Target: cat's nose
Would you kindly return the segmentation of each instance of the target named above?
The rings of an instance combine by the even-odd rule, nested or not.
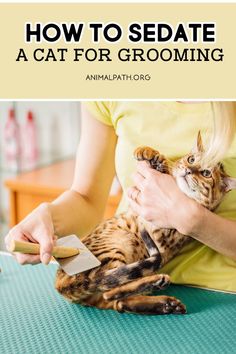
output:
[[[188,168],[186,168],[185,171],[185,175],[188,175],[192,173],[192,171]]]

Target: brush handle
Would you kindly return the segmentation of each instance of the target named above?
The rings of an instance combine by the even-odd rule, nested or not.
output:
[[[40,254],[40,245],[36,243],[25,242],[23,241],[12,240],[9,249],[10,252],[16,252],[30,254],[36,254],[34,255]],[[56,258],[65,258],[77,255],[80,253],[79,249],[75,248],[60,246],[54,246],[52,251],[52,255]]]

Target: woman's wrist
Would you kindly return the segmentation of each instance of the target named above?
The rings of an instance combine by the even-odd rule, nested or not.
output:
[[[56,236],[63,237],[71,234],[75,234],[81,237],[92,231],[92,230],[98,223],[102,218],[102,214],[103,210],[100,211],[98,207],[85,196],[82,195],[78,192],[72,189],[66,191],[62,194],[55,200],[48,204],[48,208],[49,208]]]
[[[176,224],[175,228],[181,233],[185,235],[192,236],[196,235],[198,234],[200,229],[204,223],[205,208],[195,201],[190,199],[189,199],[187,203],[183,203],[181,207],[177,206],[176,209],[176,214],[178,214],[176,220]]]
[[[70,224],[69,220],[70,218],[70,214],[73,214],[73,210],[76,203],[77,205],[77,193],[72,190],[68,190],[63,193],[56,199],[49,203],[46,203],[51,216],[52,221],[55,235],[59,238],[65,236],[70,233]],[[69,209],[71,211],[68,213]]]

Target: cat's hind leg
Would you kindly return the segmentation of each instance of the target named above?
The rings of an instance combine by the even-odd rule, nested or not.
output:
[[[145,229],[141,231],[141,236],[150,257],[127,265],[123,265],[118,268],[109,270],[100,275],[96,280],[96,284],[102,292],[119,286],[130,282],[137,279],[145,277],[149,275],[153,275],[160,267],[162,262],[162,258],[160,253],[157,247],[147,231]]]
[[[104,293],[103,294],[103,298],[108,301],[126,298],[132,295],[143,294],[143,293],[152,292],[156,290],[161,290],[166,288],[170,283],[170,279],[168,275],[162,274],[155,274],[153,275],[147,276],[130,282],[120,286],[112,289]]]
[[[136,295],[138,296],[129,297],[125,299],[119,300],[114,302],[114,309],[120,312],[125,312],[138,314],[151,315],[179,314],[186,314],[186,309],[185,305],[181,303],[178,299],[168,296],[148,296]]]
[[[124,265],[118,268],[109,270],[98,276],[95,282],[96,287],[98,287],[100,291],[105,291],[119,286],[137,279],[142,278],[148,275],[151,275],[160,268],[160,261],[159,254],[127,265]]]

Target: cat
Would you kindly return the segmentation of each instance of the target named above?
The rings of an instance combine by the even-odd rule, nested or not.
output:
[[[112,309],[122,312],[141,314],[186,314],[186,306],[179,300],[170,296],[150,296],[152,292],[166,288],[171,283],[168,274],[158,274],[157,271],[173,258],[187,243],[191,241],[191,237],[184,235],[173,229],[159,229],[130,210],[126,212],[113,217],[97,226],[93,232],[83,238],[82,241],[101,262],[100,267],[72,276],[67,275],[60,267],[57,272],[55,286],[58,292],[70,301],[87,306],[95,306],[101,309]],[[172,174],[181,190],[187,195],[210,210],[214,210],[228,191],[236,187],[236,179],[231,178],[225,173],[223,164],[219,163],[208,169],[201,167],[201,158],[204,151],[200,131],[194,149],[187,155],[172,163],[157,151],[149,147],[140,147],[135,150],[134,157],[138,160],[147,160],[152,168],[163,173]]]

